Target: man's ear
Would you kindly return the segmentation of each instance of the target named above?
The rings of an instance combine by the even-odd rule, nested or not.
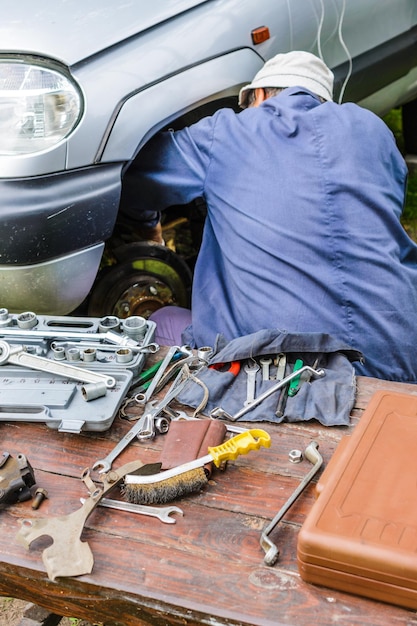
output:
[[[266,91],[262,88],[255,88],[255,98],[253,104],[254,108],[258,106],[267,99]]]

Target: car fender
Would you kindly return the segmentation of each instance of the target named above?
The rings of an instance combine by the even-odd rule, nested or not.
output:
[[[141,147],[155,132],[183,114],[211,101],[238,94],[239,88],[250,80],[263,65],[263,59],[249,48],[233,51],[193,66],[177,74],[128,96],[120,105],[113,117],[114,121],[107,133],[95,161],[112,162],[132,160]]]

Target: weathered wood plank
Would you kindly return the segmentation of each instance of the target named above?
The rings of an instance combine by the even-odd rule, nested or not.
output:
[[[94,556],[94,568],[90,575],[49,581],[41,557],[48,540],[39,540],[27,551],[14,539],[21,519],[67,515],[80,507],[79,498],[88,494],[80,477],[82,471],[107,454],[132,424],[118,418],[107,433],[62,434],[41,424],[0,424],[1,447],[12,454],[24,453],[33,465],[38,484],[48,490],[49,497],[36,512],[29,502],[9,506],[1,511],[0,556],[0,593],[32,601],[56,613],[123,626],[195,624],[234,624],[310,626],[315,619],[322,626],[333,626],[337,623],[411,626],[417,623],[415,612],[304,583],[299,576],[296,558],[298,532],[315,498],[313,483],[306,489],[270,537],[280,549],[279,562],[273,567],[265,566],[260,541],[261,531],[288,498],[311,467],[308,461],[297,464],[289,463],[288,452],[293,448],[304,450],[311,440],[317,441],[326,466],[342,437],[350,433],[374,392],[383,388],[416,394],[417,386],[358,378],[358,392],[350,426],[326,428],[313,422],[261,426],[271,434],[273,446],[240,457],[223,471],[216,470],[205,489],[176,503],[184,510],[184,517],[176,517],[177,524],[167,525],[155,519],[98,507],[88,519],[81,539],[88,541]],[[157,461],[164,440],[162,435],[147,443],[132,442],[115,463],[115,468],[137,457],[145,463]],[[120,496],[117,489],[112,497]]]

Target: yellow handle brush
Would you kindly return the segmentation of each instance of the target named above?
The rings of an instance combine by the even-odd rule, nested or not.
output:
[[[153,475],[137,475],[129,474],[125,476],[123,492],[128,501],[143,504],[161,504],[200,489],[200,488],[209,481],[203,466],[212,461],[218,468],[222,462],[235,459],[239,456],[247,453],[251,450],[258,449],[262,446],[268,448],[271,444],[270,434],[261,429],[250,429],[237,435],[218,446],[208,448],[208,454],[204,456],[171,469]]]

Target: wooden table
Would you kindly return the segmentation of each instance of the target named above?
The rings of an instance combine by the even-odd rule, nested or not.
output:
[[[329,461],[340,439],[354,427],[374,392],[380,388],[417,394],[417,386],[359,378],[357,396],[350,427],[325,427],[313,422],[262,426],[272,435],[272,446],[239,458],[223,472],[216,471],[204,491],[175,502],[185,511],[175,524],[165,524],[156,519],[97,507],[88,519],[82,537],[90,546],[95,558],[92,574],[75,577],[60,577],[53,582],[47,576],[41,557],[45,545],[32,545],[28,551],[15,541],[20,519],[67,515],[80,507],[80,497],[86,496],[86,488],[80,477],[84,469],[105,456],[131,425],[118,417],[107,432],[74,434],[60,433],[42,424],[0,423],[1,450],[13,455],[24,453],[34,468],[37,485],[47,489],[49,496],[37,511],[32,510],[30,501],[9,506],[1,511],[0,554],[0,594],[28,600],[63,616],[73,616],[112,625],[237,624],[312,626],[315,622],[321,626],[348,625],[417,625],[415,612],[307,584],[299,576],[296,560],[297,534],[314,501],[313,484],[305,490],[270,537],[280,548],[280,559],[273,568],[264,564],[260,538],[262,530],[288,498],[312,466],[309,462],[289,463],[288,452],[295,448],[303,450],[311,440],[317,441],[325,464]],[[146,443],[133,442],[114,463],[115,468],[138,457],[145,463],[157,461],[163,438],[159,436]]]

